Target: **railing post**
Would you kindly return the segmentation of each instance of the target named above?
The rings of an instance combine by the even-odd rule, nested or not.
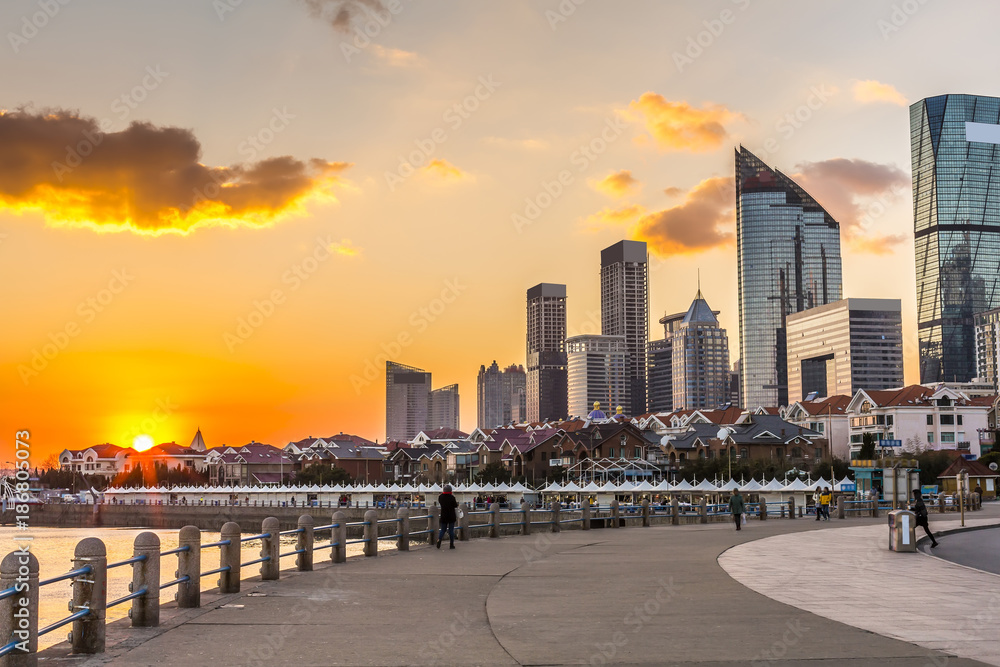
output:
[[[556,533],[561,532],[561,504],[559,500],[554,500],[551,504],[551,532]]]
[[[679,525],[679,500],[677,496],[671,496],[671,525]]]
[[[794,496],[789,498],[788,505],[789,518],[794,519],[796,518],[795,511],[796,505]]]
[[[642,527],[650,527],[650,503],[648,499],[643,499],[642,504]]]
[[[105,652],[105,628],[107,593],[107,561],[105,544],[99,538],[89,537],[78,542],[75,550],[73,569],[90,566],[91,572],[73,578],[73,612],[88,608],[91,613],[87,616],[74,621],[70,639],[73,653],[93,654]]]
[[[0,601],[0,639],[5,643],[11,641],[19,641],[19,646],[5,658],[4,664],[10,667],[35,667],[37,663],[38,625],[39,613],[39,563],[34,554],[14,551],[8,554],[0,564],[0,591],[21,584],[27,584],[27,588],[11,597]]]
[[[459,536],[460,541],[470,541],[470,531],[469,527],[470,523],[470,518],[469,513],[471,510],[468,503],[464,503],[462,506],[462,517],[458,520]]]
[[[838,519],[845,519],[846,502],[844,498],[842,497],[837,499],[837,515]]]
[[[134,598],[131,602],[131,608],[129,613],[132,627],[157,627],[159,623],[160,571],[160,541],[158,536],[154,533],[146,531],[135,537],[133,555],[138,556],[145,555],[145,560],[133,564],[133,577],[129,592],[136,592],[145,588],[147,592],[143,597]]]
[[[938,509],[939,513],[944,514],[946,510],[945,499],[943,493],[938,495]]]
[[[332,516],[332,522],[334,526],[331,530],[331,542],[335,545],[331,549],[331,559],[333,563],[345,563],[347,558],[346,553],[347,530],[346,526],[347,518],[344,512],[340,511],[335,511]]]
[[[531,531],[531,515],[530,506],[526,501],[522,501],[520,505],[523,523],[522,530],[522,535],[529,535]]]
[[[374,509],[370,509],[365,512],[363,521],[365,522],[363,536],[366,541],[364,544],[364,555],[367,557],[373,557],[377,556],[378,548],[378,513]]]
[[[876,498],[871,501],[871,512],[874,519],[879,517],[878,499]]]
[[[611,528],[618,528],[620,523],[619,519],[620,515],[620,505],[618,499],[613,499],[610,504],[611,514]]]
[[[181,528],[179,532],[178,547],[188,546],[188,551],[178,552],[178,567],[175,573],[176,578],[188,577],[188,581],[179,583],[175,598],[179,608],[200,608],[200,595],[201,569],[200,565],[201,545],[201,532],[198,527],[189,525]]]
[[[582,505],[582,530],[591,530],[591,507],[589,498],[585,499]]]
[[[228,571],[221,572],[218,582],[220,594],[240,593],[241,571],[241,530],[239,524],[234,522],[227,522],[222,527],[220,537],[222,541],[229,540],[230,544],[220,546],[220,567],[230,567]]]
[[[491,520],[489,532],[489,538],[498,538],[500,531],[500,525],[499,503],[494,502],[490,507],[491,516]]]
[[[409,510],[405,507],[400,507],[396,514],[398,526],[397,550],[402,551],[409,551],[409,534],[410,530],[409,523]]]
[[[280,576],[280,521],[275,517],[266,517],[262,523],[262,534],[267,535],[262,540],[260,558],[270,557],[270,560],[265,561],[260,564],[260,574],[262,580],[278,580]]]
[[[301,553],[297,554],[296,565],[298,571],[312,571],[314,562],[314,521],[312,516],[307,514],[299,517],[297,524],[297,528],[301,530],[297,538],[296,550],[301,550]]]
[[[428,509],[428,514],[431,518],[428,520],[429,538],[429,544],[433,546],[437,544],[440,527],[440,507],[435,503],[430,507]]]

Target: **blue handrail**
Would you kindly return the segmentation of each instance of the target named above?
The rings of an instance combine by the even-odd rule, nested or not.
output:
[[[59,576],[50,579],[44,580],[39,583],[39,586],[43,586],[47,585],[78,576],[91,573],[92,571],[92,566],[87,565],[71,571]]]

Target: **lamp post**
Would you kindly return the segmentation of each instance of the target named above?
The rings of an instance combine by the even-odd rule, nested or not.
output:
[[[717,437],[727,449],[728,467],[729,479],[732,479],[732,468],[731,470],[732,456],[731,447],[725,443],[733,431],[723,425],[718,432]]]

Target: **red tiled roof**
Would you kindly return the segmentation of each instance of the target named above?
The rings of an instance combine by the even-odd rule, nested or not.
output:
[[[900,389],[890,390],[876,390],[864,392],[880,407],[910,405],[916,404],[924,401],[926,397],[934,393],[934,390],[920,385],[911,385]]]
[[[799,402],[803,409],[810,415],[844,414],[847,406],[851,400],[850,396],[838,395],[819,400],[811,401],[801,401]]]
[[[938,476],[938,479],[945,478],[955,477],[957,473],[963,471],[968,472],[970,477],[996,477],[1000,474],[991,470],[984,464],[978,461],[970,461],[960,457],[955,459],[949,467]]]
[[[998,396],[978,396],[970,398],[969,405],[985,406],[992,406],[996,400]]]
[[[457,429],[443,427],[435,429],[423,431],[425,435],[432,439],[460,439],[468,437],[469,434]]]

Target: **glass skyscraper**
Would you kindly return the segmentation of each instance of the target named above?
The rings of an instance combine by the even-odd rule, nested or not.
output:
[[[642,414],[646,408],[646,388],[648,329],[649,325],[648,294],[648,259],[646,242],[623,240],[601,251],[601,302],[602,336],[624,336],[628,352],[628,370],[630,405],[624,406],[631,416]]]
[[[1000,294],[997,283],[1000,278],[1000,98],[965,95],[943,95],[922,100],[910,106],[910,119],[919,349],[921,383],[970,381],[976,374],[974,315],[1000,306]]]
[[[842,277],[839,225],[825,209],[796,183],[780,172],[771,168],[742,146],[736,152],[737,241],[741,364],[744,408],[788,406],[786,316],[841,299]]]

